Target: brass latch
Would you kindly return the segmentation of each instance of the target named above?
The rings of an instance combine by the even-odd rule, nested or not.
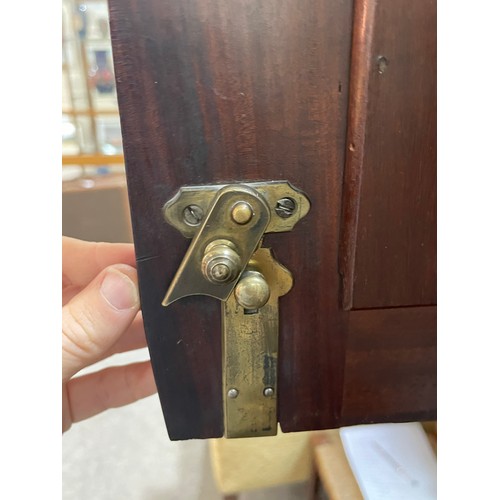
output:
[[[290,291],[293,281],[291,273],[274,258],[270,249],[261,247],[264,233],[290,231],[300,219],[308,213],[310,204],[306,196],[285,181],[273,181],[238,184],[182,187],[174,198],[167,202],[164,208],[165,219],[192,241],[167,291],[162,304],[166,306],[183,297],[191,295],[206,295],[222,300],[223,388],[225,434],[227,438],[275,435],[277,431],[277,405],[278,387],[277,383],[279,316],[277,299]]]

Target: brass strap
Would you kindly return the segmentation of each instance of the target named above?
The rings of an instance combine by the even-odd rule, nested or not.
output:
[[[266,305],[254,312],[245,310],[237,301],[234,293],[222,304],[223,340],[223,390],[225,433],[227,438],[266,436],[277,435],[277,416],[279,313],[278,307],[279,297],[287,293],[291,288],[293,283],[291,273],[274,259],[269,248],[259,248],[251,259],[248,268],[262,273],[270,283],[270,296]]]

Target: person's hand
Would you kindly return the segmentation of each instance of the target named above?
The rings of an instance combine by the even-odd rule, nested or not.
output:
[[[73,377],[83,368],[116,353],[145,347],[146,343],[139,300],[133,245],[126,244],[91,243],[63,237],[62,298],[63,303],[62,318],[62,424],[63,432],[69,429],[72,424],[108,409],[125,405],[155,393],[156,389],[150,361],[105,369],[95,373]]]

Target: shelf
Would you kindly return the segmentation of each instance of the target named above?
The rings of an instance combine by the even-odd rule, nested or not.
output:
[[[123,164],[125,163],[123,155],[84,154],[82,155],[66,155],[62,157],[62,163],[63,167],[67,165],[110,165]]]
[[[112,109],[94,110],[90,109],[74,110],[69,110],[67,109],[62,111],[62,115],[77,115],[92,116],[109,115],[113,116],[115,115],[119,115],[118,109]]]

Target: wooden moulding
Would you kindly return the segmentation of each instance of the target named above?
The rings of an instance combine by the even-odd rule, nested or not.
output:
[[[364,154],[365,130],[368,100],[369,69],[371,64],[371,47],[373,38],[374,22],[377,1],[365,0],[354,1],[353,27],[351,55],[351,66],[349,92],[348,122],[346,146],[346,159],[343,184],[342,217],[342,226],[339,247],[339,271],[342,277],[342,306],[344,310],[352,309],[355,265],[355,254],[357,238],[357,227],[360,198],[362,169]]]

